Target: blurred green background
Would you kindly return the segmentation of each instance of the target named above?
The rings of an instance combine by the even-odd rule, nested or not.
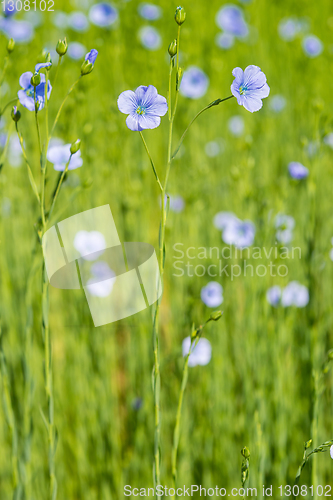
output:
[[[241,447],[247,445],[251,452],[250,487],[293,484],[305,441],[314,436],[316,446],[332,437],[333,373],[321,374],[329,349],[333,347],[332,264],[329,255],[333,233],[332,191],[333,151],[322,139],[333,130],[332,84],[333,78],[333,16],[331,0],[289,2],[261,0],[238,4],[251,28],[247,40],[237,40],[230,50],[221,50],[214,41],[219,31],[214,18],[223,1],[183,1],[188,16],[181,32],[181,66],[198,65],[210,78],[207,94],[197,101],[180,96],[175,125],[174,146],[193,115],[212,100],[229,96],[233,68],[256,64],[265,72],[271,91],[260,112],[251,115],[233,99],[204,113],[191,129],[179,155],[172,165],[168,193],[182,196],[186,205],[181,213],[170,212],[167,225],[165,286],[161,315],[162,479],[171,486],[171,446],[183,366],[182,340],[190,334],[191,323],[201,324],[212,312],[200,299],[201,288],[211,281],[211,277],[173,277],[174,243],[190,247],[223,247],[220,233],[213,225],[213,216],[220,211],[233,211],[239,218],[252,220],[256,226],[255,246],[269,248],[275,245],[274,216],[280,211],[296,218],[293,245],[302,249],[302,258],[288,261],[287,278],[257,277],[217,278],[224,288],[223,319],[204,330],[213,347],[210,364],[191,368],[184,403],[179,452],[178,484],[240,488]],[[114,3],[119,12],[119,22],[108,30],[92,25],[83,33],[54,26],[53,18],[57,11],[83,11],[87,16],[91,3],[55,0],[55,12],[43,13],[32,42],[17,45],[11,56],[1,98],[1,107],[18,93],[20,74],[33,69],[43,49],[54,50],[59,37],[100,51],[93,73],[82,79],[66,104],[54,135],[69,143],[81,138],[83,166],[69,174],[58,201],[59,219],[109,203],[122,241],[143,241],[158,247],[160,208],[158,188],[138,134],[127,129],[124,115],[117,110],[117,96],[123,91],[152,83],[161,95],[167,96],[168,80],[167,46],[176,37],[177,27],[173,17],[177,5],[166,1],[153,2],[162,8],[162,17],[152,23],[139,17],[137,0]],[[152,311],[148,309],[130,318],[95,329],[81,291],[50,289],[50,320],[58,444],[55,459],[59,499],[105,500],[123,498],[123,486],[152,487],[154,424],[152,387]],[[35,266],[31,273],[36,245],[35,223],[39,216],[22,159],[19,168],[12,166],[8,154],[0,174],[0,306],[3,348],[9,378],[2,376],[2,394],[9,390],[15,419],[20,482],[28,482],[29,499],[48,499],[47,434],[40,411],[46,412],[40,306],[42,257],[38,245]],[[0,499],[13,498],[12,433],[8,423],[6,400],[0,412]],[[306,308],[273,308],[266,302],[266,289],[276,284],[284,286],[293,279],[309,287],[310,303]],[[319,57],[308,58],[302,48],[302,33],[288,43],[278,35],[280,19],[293,16],[304,19],[305,31],[319,36],[325,48]],[[50,101],[50,115],[53,119],[64,96],[79,75],[81,62],[65,56]],[[144,134],[160,176],[165,177],[168,125],[166,116],[159,127]],[[333,467],[328,453],[322,453],[306,466],[300,484],[333,484]],[[34,173],[39,178],[39,159],[33,113],[22,108],[20,127]],[[163,41],[159,50],[149,51],[141,45],[137,31],[146,24],[157,28]],[[290,179],[287,168],[289,161],[300,161],[310,170],[309,178],[299,183]],[[242,117],[246,129],[238,138],[231,133],[227,121],[236,114]],[[47,202],[58,175],[48,163],[47,178]],[[287,104],[280,113],[274,112],[270,103],[275,95],[283,95]],[[15,134],[9,107],[2,118],[3,131]],[[221,146],[216,156],[207,156],[206,144],[213,141]],[[32,318],[32,345],[26,345],[28,318]],[[6,36],[1,34],[1,61],[6,55]],[[32,392],[26,384],[26,362],[31,372]],[[33,427],[30,434],[27,408],[31,408]],[[242,264],[241,257],[231,262]],[[42,130],[44,114],[40,113]]]

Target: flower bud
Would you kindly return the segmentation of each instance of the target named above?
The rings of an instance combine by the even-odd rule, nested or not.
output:
[[[176,90],[178,91],[180,87],[181,82],[183,75],[183,69],[180,67],[177,72],[176,77]]]
[[[12,38],[8,41],[7,46],[7,51],[9,54],[12,53],[15,47],[15,42]]]
[[[73,155],[79,151],[80,149],[81,144],[81,140],[79,138],[78,140],[71,144],[70,151],[71,155]]]
[[[179,26],[183,24],[185,21],[186,17],[186,13],[183,7],[179,6],[180,7],[177,7],[175,15],[175,19],[177,23]]]
[[[173,58],[177,53],[177,41],[175,38],[170,44],[168,48],[168,52],[171,58]]]
[[[21,118],[21,114],[16,105],[12,109],[11,114],[11,118],[12,116],[13,121],[17,123],[20,119]]]
[[[312,439],[308,440],[308,441],[304,443],[304,449],[307,450],[312,444]]]
[[[51,55],[49,51],[46,55],[45,59],[45,63],[49,63],[50,62],[52,63]]]
[[[210,315],[210,319],[214,321],[216,321],[220,319],[222,315],[222,312],[220,311],[216,311],[214,312]]]
[[[40,74],[36,72],[32,77],[31,80],[31,85],[35,87],[37,87],[41,82],[41,78]]]
[[[63,40],[59,40],[56,47],[56,51],[60,57],[64,56],[67,53],[68,47],[67,39],[66,38]]]
[[[250,457],[250,452],[248,448],[246,447],[244,447],[241,451],[242,456],[247,459]]]
[[[81,67],[81,75],[83,76],[87,75],[92,72],[93,68],[94,67],[92,63],[89,63],[89,61],[84,61]]]

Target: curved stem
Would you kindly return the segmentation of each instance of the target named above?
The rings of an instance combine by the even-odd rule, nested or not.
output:
[[[32,173],[31,167],[30,167],[26,152],[24,147],[23,138],[19,132],[18,128],[18,124],[17,123],[15,124],[20,143],[23,156],[25,160],[28,172],[28,175],[31,186],[39,204],[40,204],[40,199],[38,191],[34,177]]]
[[[34,97],[35,115],[35,120],[37,132],[39,148],[40,157],[42,153],[41,143],[40,130],[39,128],[38,113],[36,97],[36,87],[34,87]]]
[[[140,130],[140,136],[142,140],[146,151],[150,161],[153,171],[154,174],[157,182],[161,191],[163,191],[163,188],[159,179],[155,166],[153,161],[146,143],[142,133]]]
[[[218,105],[223,102],[235,97],[232,95],[228,97],[223,99],[218,99],[212,102],[196,114],[185,130],[176,149],[171,158],[172,161],[176,156],[182,144],[187,133],[191,126],[198,117],[205,111],[209,109],[214,106]]]
[[[18,99],[17,97],[13,99],[8,102],[0,112],[0,117],[4,114],[5,110],[12,104],[17,103]]]

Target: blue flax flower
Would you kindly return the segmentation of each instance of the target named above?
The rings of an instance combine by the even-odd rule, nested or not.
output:
[[[18,91],[18,97],[21,104],[30,111],[35,111],[34,92],[34,88],[31,83],[31,79],[34,73],[31,72],[26,72],[21,75],[19,82],[22,89]],[[36,88],[36,100],[39,104],[39,111],[44,108],[45,100],[45,91],[46,79],[44,74],[41,74],[41,82]],[[48,80],[47,97],[49,99],[51,94],[52,88],[51,84]]]
[[[93,65],[94,65],[98,55],[98,51],[96,49],[92,49],[91,51],[87,53],[85,57],[85,61],[87,61]]]
[[[128,115],[126,122],[129,129],[133,131],[141,131],[145,129],[154,129],[160,125],[161,117],[167,113],[168,108],[166,99],[157,93],[157,90],[154,86],[150,85],[148,86],[139,86],[135,92],[128,90],[121,93],[117,102],[119,110],[123,113]]]
[[[305,178],[309,175],[309,170],[299,162],[290,162],[288,166],[289,173],[292,178],[299,180],[301,180]]]
[[[244,71],[238,67],[233,69],[232,73],[235,78],[231,86],[231,92],[237,99],[238,104],[244,106],[244,108],[251,112],[258,111],[262,106],[262,99],[269,95],[270,89],[267,83],[265,75],[258,66],[250,65]]]
[[[92,23],[97,26],[105,28],[112,25],[117,21],[118,17],[118,11],[113,5],[103,2],[105,3],[99,3],[92,6],[89,12],[89,18]]]

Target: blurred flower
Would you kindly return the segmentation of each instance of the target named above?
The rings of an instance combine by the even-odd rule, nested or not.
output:
[[[185,204],[184,199],[179,195],[174,195],[176,196],[169,195],[170,200],[169,205],[170,210],[176,213],[179,213],[183,211]]]
[[[222,7],[218,12],[216,16],[216,23],[218,27],[227,33],[239,37],[244,37],[248,35],[248,27],[243,16],[243,12],[240,8],[235,5],[230,4]]]
[[[68,45],[68,52],[67,52],[69,57],[75,60],[79,60],[83,58],[87,50],[81,43],[77,42],[73,42]]]
[[[80,254],[82,258],[89,261],[94,260],[100,256],[106,248],[106,244],[104,236],[101,232],[97,231],[89,231],[81,230],[76,233],[74,239],[73,244],[75,248]]]
[[[267,290],[266,297],[266,298],[270,305],[277,307],[280,303],[282,292],[281,288],[278,286],[273,286]]]
[[[294,40],[296,36],[300,33],[301,29],[301,24],[299,20],[295,18],[285,18],[280,21],[280,22],[278,26],[278,31],[281,38],[286,41],[290,41]]]
[[[68,25],[68,16],[65,12],[59,11],[55,12],[54,11],[54,16],[52,16],[52,22],[54,25],[55,26],[60,29],[65,29]]]
[[[102,298],[104,298],[110,295],[112,291],[116,278],[97,282],[93,279],[88,280],[86,285],[85,286],[85,287],[89,292],[91,295],[96,296]]]
[[[4,16],[8,18],[8,17],[12,16],[17,12],[16,3],[12,0],[5,0],[1,2],[1,9],[3,13]]]
[[[289,173],[292,178],[299,180],[306,178],[309,174],[309,170],[299,162],[290,162],[288,166]]]
[[[220,144],[216,141],[209,141],[205,146],[205,152],[208,157],[214,157],[218,156],[221,151],[221,149]]]
[[[309,35],[304,38],[302,43],[303,49],[306,55],[312,58],[319,56],[322,52],[323,50],[323,45],[319,38],[314,35]]]
[[[138,8],[138,11],[141,17],[149,21],[153,21],[158,19],[160,18],[162,13],[162,9],[158,6],[153,4],[147,3],[141,3]]]
[[[200,98],[206,94],[209,84],[209,80],[206,74],[199,68],[195,66],[190,66],[184,73],[183,77],[181,82],[180,91],[183,95],[189,98],[196,99]]]
[[[218,33],[216,36],[215,41],[217,46],[221,48],[226,50],[231,48],[234,44],[235,39],[233,35],[229,33]]]
[[[330,258],[333,262],[333,247],[330,252]]]
[[[88,29],[89,25],[88,19],[87,18],[84,13],[78,11],[76,12],[72,12],[68,17],[68,26],[72,28],[74,30],[78,32],[84,32]]]
[[[141,398],[138,397],[134,399],[132,403],[132,407],[135,411],[139,411],[142,406],[143,402]]]
[[[300,308],[304,307],[308,304],[309,300],[309,293],[308,288],[296,281],[292,281],[283,289],[281,303],[283,307],[287,307],[293,305]]]
[[[111,293],[116,280],[116,276],[114,272],[108,265],[106,262],[101,261],[93,264],[90,270],[93,276],[87,283],[86,287],[90,293],[92,295],[103,298],[109,296]],[[81,235],[82,240],[80,244],[80,236],[79,239],[79,248],[84,240]],[[86,256],[85,260],[90,260]],[[96,236],[92,236],[94,237],[96,243]],[[91,233],[88,234],[91,236]]]
[[[332,132],[328,134],[324,137],[323,142],[327,145],[333,149],[333,132]]]
[[[228,122],[228,126],[229,130],[234,136],[239,137],[243,134],[245,126],[244,121],[242,117],[238,115],[231,117]]]
[[[8,161],[11,167],[12,167],[16,168],[21,166],[22,162],[22,151],[19,139],[16,133],[10,137],[9,141],[8,152]]]
[[[332,460],[333,458],[333,444],[330,448],[330,456]]]
[[[26,72],[21,75],[19,82],[20,86],[24,89],[18,91],[18,97],[21,104],[30,111],[35,111],[34,92],[34,88],[31,83],[31,79],[34,73],[30,72]],[[44,108],[45,100],[45,91],[46,79],[44,74],[40,74],[41,82],[36,88],[36,100],[39,104],[39,111]],[[48,85],[47,96],[49,100],[51,94],[52,88],[51,84],[48,80]]]
[[[32,40],[34,33],[33,27],[31,23],[27,21],[16,20],[9,18],[0,18],[0,30],[9,38],[13,38],[16,43],[26,43]]]
[[[150,50],[156,50],[161,47],[162,40],[161,42],[161,37],[158,31],[154,28],[150,26],[144,26],[146,27],[142,27],[139,31],[139,38],[141,42],[142,45],[146,48]]]
[[[66,144],[64,145],[57,145],[49,147],[47,154],[47,158],[49,162],[53,163],[55,171],[64,171],[69,160],[71,155],[70,150],[72,144]],[[80,150],[73,155],[70,161],[69,165],[68,170],[74,170],[81,167],[83,165],[83,161],[81,157],[81,152]]]
[[[212,281],[213,282],[209,282],[206,286],[201,289],[201,299],[207,307],[213,307],[211,308],[217,307],[222,304],[223,300],[223,288],[218,282]]]
[[[116,8],[112,5],[108,3],[100,3],[91,7],[89,14],[89,18],[92,23],[97,26],[102,27],[106,27],[110,26],[116,22],[118,18],[118,12]]]
[[[244,106],[248,111],[253,112],[258,111],[262,106],[262,99],[268,96],[270,91],[265,75],[258,66],[250,65],[244,71],[237,66],[232,72],[235,79],[231,86],[232,93],[237,99],[238,104]]]
[[[205,366],[211,361],[212,350],[210,342],[204,338],[200,338],[196,345],[193,349],[189,357],[188,364],[191,368],[192,367],[199,365]],[[191,341],[190,337],[186,337],[183,341],[182,345],[182,349],[183,357],[187,356],[190,350],[191,345]]]
[[[281,95],[275,95],[271,97],[269,101],[269,105],[270,109],[276,113],[278,113],[282,111],[285,108],[286,104],[286,99]]]
[[[295,225],[295,221],[293,217],[286,215],[282,214],[278,214],[275,219],[275,226],[277,229],[276,238],[280,243],[287,244],[291,242],[293,237],[293,230]]]
[[[216,228],[222,231],[227,227],[227,225],[231,224],[238,221],[239,220],[234,213],[230,212],[222,211],[216,214],[213,220],[213,223]]]
[[[254,224],[250,221],[242,221],[236,218],[235,220],[231,219],[224,229],[223,231],[222,238],[224,242],[230,245],[233,245],[238,248],[245,248],[252,245],[254,240],[256,230]]]
[[[128,115],[126,122],[128,128],[133,131],[141,131],[145,129],[153,129],[159,126],[161,121],[160,117],[165,115],[168,109],[167,102],[165,98],[157,93],[157,90],[154,86],[150,85],[148,86],[139,86],[135,92],[128,90],[121,93],[117,102],[119,110],[123,113]]]

